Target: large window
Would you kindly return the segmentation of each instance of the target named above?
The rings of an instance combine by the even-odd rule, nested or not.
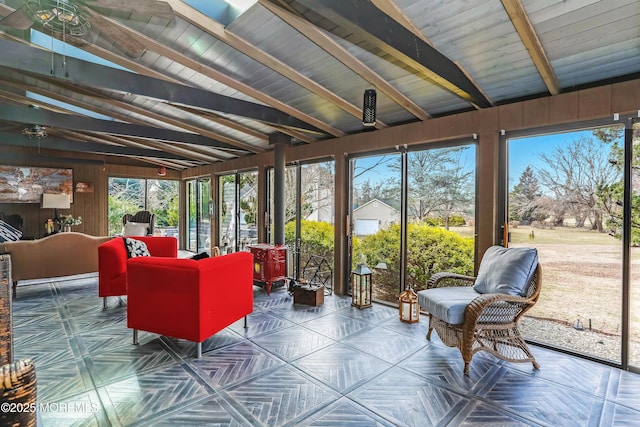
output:
[[[128,213],[133,214],[140,210],[147,210],[155,214],[155,235],[169,235],[178,237],[179,204],[179,182],[172,180],[145,179],[110,177],[108,181],[108,235],[116,235],[121,233],[123,229],[123,216]]]
[[[364,261],[373,271],[373,295],[375,299],[397,304],[399,293],[409,286],[417,291],[425,288],[427,281],[432,274],[439,271],[451,271],[463,274],[472,274],[475,230],[475,144],[441,147],[351,159],[351,249],[353,266]]]
[[[526,338],[556,347],[617,363],[621,362],[623,265],[622,206],[624,159],[623,128],[618,126],[508,139],[509,162],[508,205],[510,247],[524,246],[537,248],[543,272],[542,289],[539,301],[521,321],[522,331]],[[640,258],[640,253],[633,247],[633,258]]]
[[[335,174],[333,161],[328,161],[289,166],[285,169],[285,239],[289,252],[289,273],[293,276],[315,281],[321,281],[329,287],[333,284],[329,282],[334,265],[334,190]],[[318,268],[321,263],[322,277]],[[274,175],[270,173],[270,180]]]
[[[350,167],[351,173],[351,189],[350,193],[351,205],[351,251],[353,268],[359,263],[365,263],[371,268],[383,264],[387,267],[375,269],[373,280],[373,297],[378,300],[397,303],[400,290],[401,254],[401,209],[402,177],[401,170],[402,156],[398,153],[352,159]]]
[[[257,243],[257,181],[258,175],[256,171],[247,171],[218,177],[220,206],[219,211],[219,245],[222,252],[227,253],[248,250],[247,245]]]
[[[625,139],[631,141],[631,166],[630,170],[631,174],[631,201],[630,218],[631,230],[629,231],[630,243],[630,252],[629,257],[630,267],[629,282],[630,280],[629,293],[629,331],[628,364],[638,370],[640,370],[640,124],[636,123],[631,129],[626,129]],[[615,192],[620,195],[619,189]],[[621,218],[618,212],[617,218]]]
[[[186,209],[187,213],[186,223],[187,225],[187,249],[196,252],[210,252],[211,246],[211,224],[210,219],[212,215],[211,190],[211,179],[208,177],[200,177],[202,178],[193,179],[186,182],[186,188],[188,204]]]

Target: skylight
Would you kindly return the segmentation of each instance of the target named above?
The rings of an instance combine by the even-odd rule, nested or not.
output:
[[[67,43],[61,41],[48,35],[33,29],[31,29],[31,42],[48,50],[52,50],[58,54],[109,67],[122,70],[131,71],[127,69],[83,50]]]
[[[44,96],[29,91],[25,93],[28,98],[40,101],[50,105],[58,106],[67,110],[76,112],[85,116],[103,120],[113,121],[115,120],[111,117],[101,114],[73,105],[63,102]]]
[[[224,25],[228,25],[236,19],[257,2],[256,0],[184,0],[182,1],[208,17],[217,21]]]
[[[248,9],[254,4],[258,1],[255,0],[225,0],[226,3],[240,12],[240,14],[245,12]]]

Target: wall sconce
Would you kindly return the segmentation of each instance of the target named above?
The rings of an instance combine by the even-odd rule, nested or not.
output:
[[[81,193],[85,193],[94,192],[94,187],[93,183],[87,182],[76,182],[75,191]]]
[[[167,168],[164,166],[159,166],[157,169],[157,175],[160,176],[166,176],[167,172]]]
[[[364,93],[363,106],[363,115],[362,122],[364,126],[375,126],[376,122],[376,98],[377,94],[375,89],[366,89]]]

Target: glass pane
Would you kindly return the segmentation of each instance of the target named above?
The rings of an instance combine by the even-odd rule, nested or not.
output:
[[[255,172],[246,172],[238,174],[240,189],[240,245],[239,250],[243,251],[248,250],[247,245],[258,243],[257,220],[257,215],[258,211],[257,202],[258,180],[258,174]]]
[[[197,252],[197,211],[198,207],[197,202],[197,180],[189,180],[187,182],[186,189],[188,201],[186,222],[187,224],[187,249],[194,252]]]
[[[211,183],[210,178],[201,178],[197,180],[199,185],[198,192],[199,201],[198,206],[198,233],[197,252],[201,252],[205,251],[210,252],[211,246],[210,235],[211,237],[210,212],[209,203],[211,199]]]
[[[300,248],[299,252],[301,272],[299,276],[311,281],[324,284],[328,287],[332,287],[333,283],[334,251],[334,161],[301,165],[301,189]]]
[[[411,152],[407,153],[408,196],[408,222],[407,269],[407,284],[417,291],[424,289],[429,278],[435,272],[446,271],[473,276],[474,264],[475,205],[475,145],[468,145]],[[399,163],[393,166],[399,168]]]
[[[220,250],[223,254],[235,251],[236,243],[236,177],[234,173],[233,175],[225,175],[219,177],[220,201],[219,210],[219,228]]]
[[[123,230],[123,216],[128,213],[133,214],[145,207],[145,179],[122,178],[110,177],[108,180],[108,216],[109,220],[108,227],[108,232],[110,236],[121,234]]]
[[[632,235],[630,282],[630,310],[629,365],[640,369],[640,124],[635,123],[633,129],[632,178],[632,224],[631,237]]]
[[[352,160],[351,199],[352,218],[351,222],[352,232],[352,267],[355,268],[358,263],[365,262],[375,272],[372,280],[373,298],[397,304],[400,290],[400,239],[401,193],[401,172],[399,167],[402,157],[398,154],[391,154],[356,159]],[[385,263],[387,268],[383,270],[373,269],[379,263]]]
[[[168,180],[147,180],[147,209],[155,214],[155,224],[154,235],[179,237],[178,232],[179,210],[179,182]]]
[[[542,268],[542,285],[540,299],[521,321],[521,329],[526,338],[587,355],[620,363],[621,334],[622,246],[620,232],[613,229],[617,209],[615,195],[622,186],[621,128],[606,128],[509,140],[509,198],[508,202],[510,247],[537,247]]]

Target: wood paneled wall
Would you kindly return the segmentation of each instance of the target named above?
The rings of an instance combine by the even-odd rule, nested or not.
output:
[[[97,236],[106,235],[108,227],[107,214],[107,189],[109,176],[120,176],[157,179],[157,168],[139,165],[85,164],[82,160],[103,161],[108,161],[108,157],[92,156],[88,155],[81,157],[74,153],[76,160],[70,157],[68,162],[54,162],[38,159],[62,155],[58,152],[42,150],[39,154],[37,149],[8,147],[0,146],[0,164],[22,166],[72,168],[74,185],[78,182],[86,182],[94,184],[94,192],[80,193],[74,191],[71,209],[67,210],[59,210],[59,215],[65,215],[82,216],[83,224],[72,227],[75,231]],[[45,224],[48,218],[53,218],[54,213],[53,209],[41,209],[40,204],[32,203],[0,203],[0,211],[8,215],[17,214],[21,216],[24,222],[23,229],[25,238],[39,238],[45,234]],[[180,171],[168,171],[167,176],[162,179],[180,179]],[[16,157],[23,157],[23,160],[15,161]]]

